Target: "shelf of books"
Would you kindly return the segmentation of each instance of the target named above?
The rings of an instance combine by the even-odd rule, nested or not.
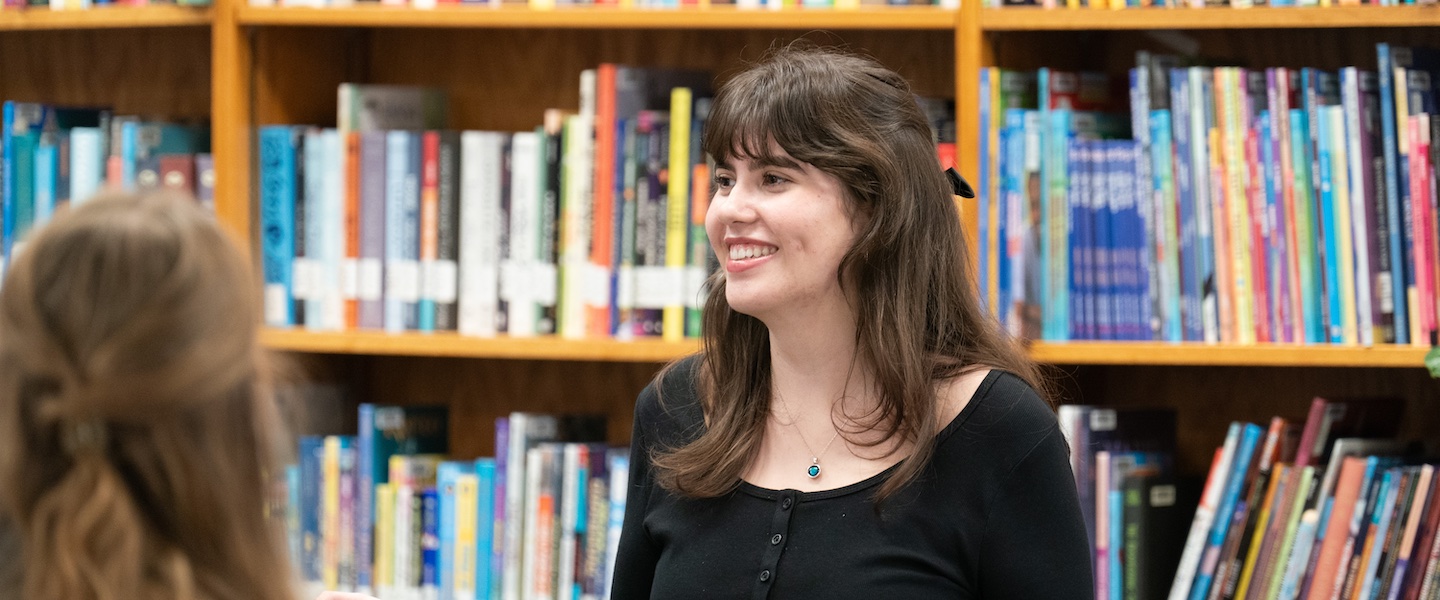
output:
[[[63,30],[192,27],[209,26],[212,21],[212,10],[209,6],[200,7],[173,5],[154,5],[141,7],[108,7],[77,10],[51,10],[44,8],[35,8],[27,10],[0,10],[0,31],[11,30]]]
[[[625,9],[608,6],[579,6],[542,10],[527,8],[443,7],[429,10],[373,5],[313,10],[292,8],[246,7],[239,9],[238,20],[243,25],[343,27],[470,28],[578,28],[601,29],[626,28],[659,29],[850,29],[945,30],[954,28],[958,11],[932,6],[898,7],[867,7],[850,10],[744,10],[729,6],[689,9]]]
[[[1423,365],[1424,348],[1391,345],[1371,347],[1281,345],[1215,345],[1155,343],[1143,342],[1036,342],[1027,348],[1031,357],[1042,363],[1076,365],[1218,366],[1325,367],[1380,367],[1417,368]]]
[[[1428,6],[1381,6],[1356,4],[1350,6],[1314,7],[1255,7],[1246,9],[1220,8],[1203,9],[1131,8],[1116,10],[1103,8],[1063,9],[1046,9],[1035,7],[987,8],[981,11],[981,27],[987,31],[1214,29],[1281,29],[1400,27],[1425,27],[1440,24],[1440,12]]]
[[[328,333],[271,329],[262,334],[262,342],[271,349],[306,353],[493,358],[539,360],[571,360],[625,362],[666,362],[699,351],[699,340],[670,341],[656,340],[622,341],[602,338],[584,339],[566,339],[553,336],[526,338],[478,338],[443,332],[429,334],[415,333],[394,334],[382,332],[344,332]]]

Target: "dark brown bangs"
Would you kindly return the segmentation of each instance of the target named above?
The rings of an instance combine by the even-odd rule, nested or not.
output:
[[[738,159],[747,159],[762,163],[781,163],[772,146],[772,140],[794,160],[822,166],[815,161],[825,162],[815,137],[827,137],[828,125],[819,121],[820,111],[813,104],[815,94],[808,90],[796,92],[796,81],[784,81],[786,73],[761,68],[744,73],[722,89],[714,104],[714,108],[705,126],[703,141],[704,150],[718,163],[728,164]]]

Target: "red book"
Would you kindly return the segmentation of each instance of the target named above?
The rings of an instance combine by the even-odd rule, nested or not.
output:
[[[592,269],[608,271],[616,268],[612,263],[614,239],[614,194],[616,167],[617,89],[617,64],[603,63],[596,68],[596,80],[594,174],[590,260]],[[607,337],[611,335],[609,302],[600,305],[586,304],[586,335],[597,337]]]
[[[1359,495],[1366,464],[1365,457],[1346,457],[1343,461],[1335,491],[1333,505],[1326,528],[1327,534],[1323,541],[1317,563],[1314,567],[1308,600],[1329,600],[1333,593],[1342,582],[1336,579],[1346,574],[1341,564],[1342,553],[1349,539],[1347,533]]]

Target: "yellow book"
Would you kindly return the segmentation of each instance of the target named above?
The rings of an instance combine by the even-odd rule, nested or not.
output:
[[[1342,342],[1348,345],[1358,344],[1355,286],[1356,264],[1355,266],[1348,171],[1348,159],[1343,108],[1339,106],[1322,107],[1321,118],[1327,118],[1330,132],[1332,185],[1338,239],[1339,258],[1338,262],[1341,306]]]
[[[1249,200],[1247,192],[1248,166],[1245,160],[1245,127],[1240,95],[1243,83],[1240,68],[1217,69],[1217,90],[1222,90],[1224,150],[1224,181],[1231,253],[1231,275],[1233,286],[1233,298],[1235,342],[1241,344],[1254,344],[1256,340],[1254,313],[1254,295],[1251,248],[1252,244]]]
[[[1211,178],[1211,217],[1216,259],[1215,264],[1216,292],[1215,296],[1218,304],[1219,338],[1222,343],[1234,343],[1236,340],[1233,298],[1234,292],[1230,267],[1231,261],[1225,260],[1224,251],[1229,247],[1230,227],[1225,213],[1223,201],[1213,202],[1224,197],[1224,188],[1213,178],[1213,173],[1223,172],[1222,145],[1220,131],[1221,127],[1217,122],[1207,130],[1209,166],[1209,172],[1196,175]],[[1223,102],[1217,102],[1217,111],[1223,107]]]
[[[682,290],[681,280],[687,261],[687,235],[689,228],[688,201],[690,186],[689,180],[691,111],[693,96],[690,88],[673,88],[671,93],[669,155],[665,253],[665,267],[675,281],[674,290]],[[662,338],[667,341],[681,341],[684,336],[684,304],[677,295],[667,299],[663,312]]]
[[[339,436],[327,436],[324,441],[321,525],[322,552],[321,557],[322,573],[322,582],[326,589],[337,589],[339,581],[338,568],[340,525],[339,507],[340,485],[340,460],[341,442]]]
[[[478,477],[473,474],[463,474],[456,479],[455,511],[454,572],[454,595],[458,598],[473,598],[475,594],[477,559],[478,551],[477,542],[478,492]]]
[[[374,539],[374,564],[372,574],[372,584],[375,591],[380,597],[391,597],[394,580],[393,576],[395,496],[393,487],[389,482],[375,485],[375,500],[374,504],[375,516]]]

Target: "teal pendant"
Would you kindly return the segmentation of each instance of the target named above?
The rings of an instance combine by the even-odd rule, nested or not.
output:
[[[807,475],[812,479],[817,478],[820,474],[821,470],[818,464],[813,464],[807,468]]]

